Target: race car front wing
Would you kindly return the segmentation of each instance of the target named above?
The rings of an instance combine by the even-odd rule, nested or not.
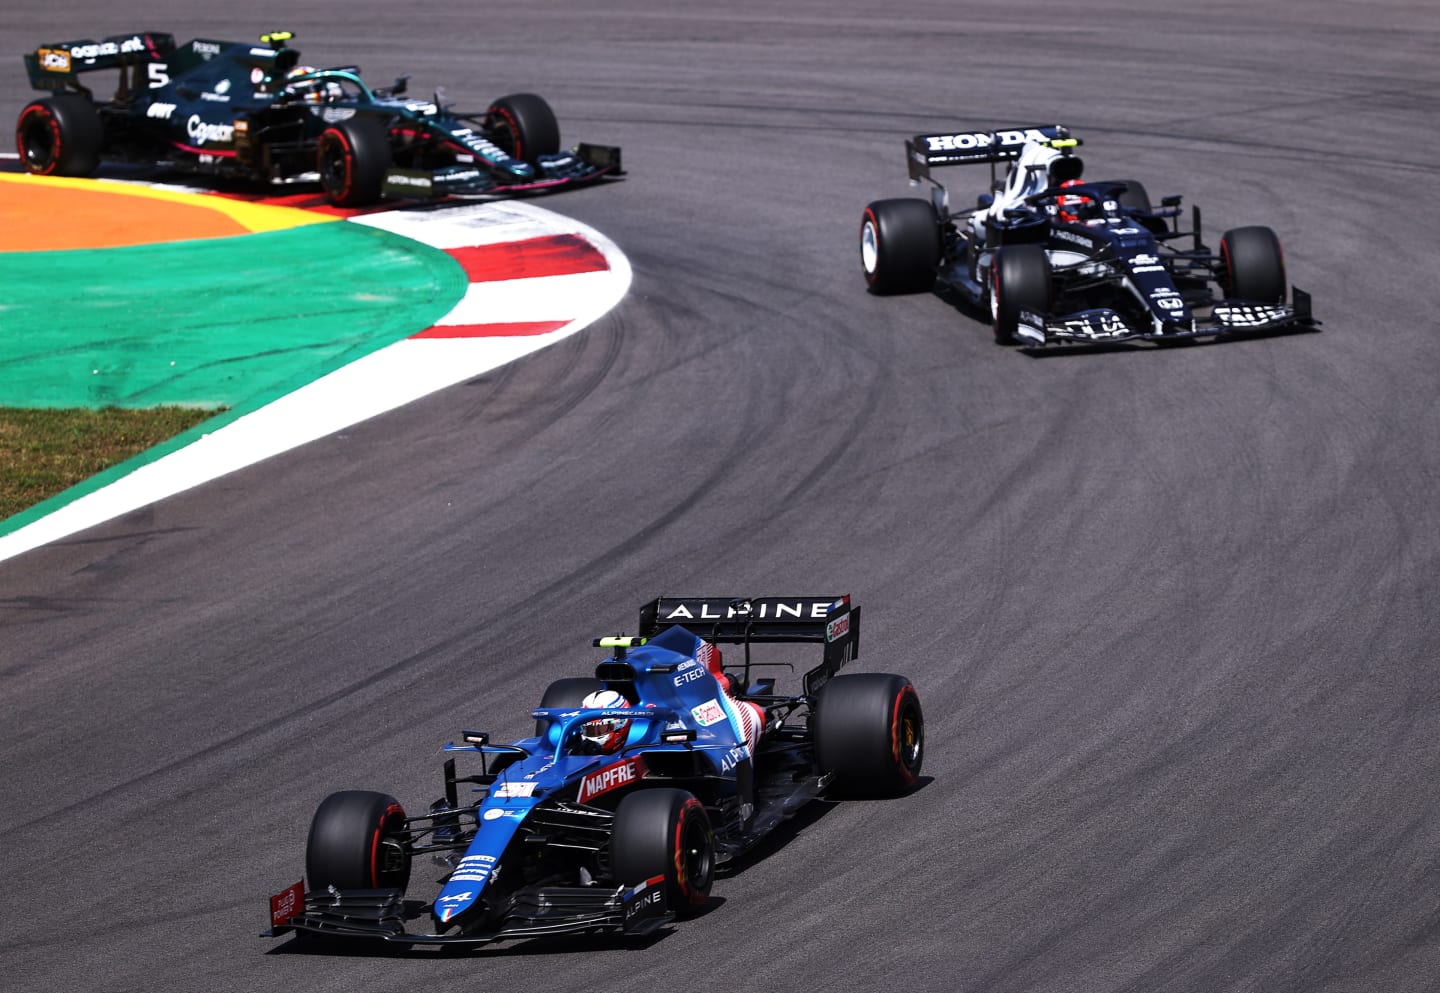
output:
[[[575,932],[614,932],[644,937],[675,917],[666,898],[663,877],[656,877],[629,888],[530,886],[514,893],[499,928],[481,933],[419,933],[406,930],[408,922],[420,916],[397,889],[304,892],[302,912],[290,913],[298,903],[299,883],[271,898],[272,925],[261,937],[279,937],[288,933],[375,940],[404,945],[473,945]]]
[[[1132,340],[1171,340],[1261,332],[1318,330],[1321,323],[1313,318],[1310,294],[1296,287],[1290,304],[1264,304],[1247,301],[1221,300],[1210,306],[1210,315],[1183,320],[1141,324],[1109,308],[1098,308],[1064,315],[1042,314],[1022,309],[1019,315],[1017,336],[1023,345],[1034,347],[1057,343],[1114,343]]]
[[[517,180],[475,165],[457,164],[433,170],[393,168],[387,171],[382,193],[389,198],[428,199],[452,196],[479,196],[488,194],[538,192],[563,187],[581,185],[623,174],[620,147],[580,143],[574,150],[540,157],[538,175],[532,179]]]

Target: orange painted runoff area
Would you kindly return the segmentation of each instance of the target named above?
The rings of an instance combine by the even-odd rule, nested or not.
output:
[[[329,222],[338,219],[302,210],[112,182],[32,176],[24,174],[0,174],[0,252],[92,249],[233,236]]]

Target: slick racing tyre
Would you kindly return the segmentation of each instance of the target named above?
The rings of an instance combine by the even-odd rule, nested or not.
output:
[[[603,681],[589,677],[571,677],[557,680],[550,684],[542,696],[539,708],[579,708],[586,696],[604,688]],[[536,735],[541,737],[545,734],[548,722],[536,720]]]
[[[1121,205],[1131,209],[1143,211],[1149,213],[1152,209],[1152,203],[1147,191],[1143,184],[1136,180],[1115,180],[1114,182],[1125,184],[1117,198]]]
[[[872,202],[865,208],[860,229],[860,248],[862,268],[871,293],[888,294],[926,291],[933,286],[941,255],[940,227],[934,207],[927,201],[914,198],[898,198]]]
[[[350,790],[332,794],[324,800],[314,815],[307,840],[306,857],[306,878],[310,890],[325,890],[329,885],[341,890],[395,888],[404,892],[410,875],[411,859],[405,812],[397,800],[388,795],[372,791]]]
[[[1232,299],[1271,304],[1283,303],[1288,291],[1282,250],[1277,236],[1269,227],[1251,226],[1227,231],[1222,237],[1220,247],[1222,266],[1220,277],[1227,296]]]
[[[895,796],[905,792],[917,784],[923,760],[924,724],[918,693],[905,677],[891,674],[853,674],[836,676],[822,687],[812,719],[817,761],[822,771],[834,774],[837,793],[866,796]]]
[[[1016,344],[1021,310],[1027,310],[1040,315],[1048,314],[1052,301],[1052,276],[1048,258],[1042,246],[1031,244],[1016,244],[1002,247],[995,252],[991,266],[989,296],[995,339],[1002,344]]]
[[[540,156],[555,154],[560,150],[559,126],[552,109],[542,97],[528,92],[503,97],[495,101],[487,111],[486,117],[494,143],[514,158],[536,165]]]
[[[389,138],[385,127],[372,118],[357,116],[333,125],[323,132],[318,142],[317,169],[328,198],[336,206],[355,207],[373,205],[381,199],[386,174],[391,164]]]
[[[27,171],[39,175],[78,177],[90,176],[96,170],[103,141],[103,127],[97,111],[89,99],[77,94],[58,94],[52,97],[33,101],[22,110],[17,123],[16,144],[20,159]]]
[[[611,841],[611,865],[615,880],[626,887],[663,875],[669,905],[678,917],[692,916],[708,902],[715,869],[714,835],[708,815],[700,801],[687,791],[669,788],[650,788],[631,793],[623,798],[616,810]]]

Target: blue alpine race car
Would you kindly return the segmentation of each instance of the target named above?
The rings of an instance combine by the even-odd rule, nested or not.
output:
[[[706,904],[717,867],[745,852],[813,799],[848,795],[899,796],[917,786],[923,755],[923,716],[917,692],[905,676],[837,673],[858,654],[860,608],[843,595],[764,598],[658,598],[640,609],[640,635],[596,638],[595,645],[612,650],[590,677],[565,678],[550,685],[534,713],[536,734],[507,745],[491,744],[487,733],[471,730],[445,748],[478,760],[479,771],[459,776],[453,756],[444,765],[445,795],[420,816],[410,816],[390,794],[358,790],[335,792],[321,803],[310,825],[304,879],[271,898],[271,936],[359,938],[406,944],[475,944],[571,932],[649,933],[669,920],[694,914]],[[799,695],[776,694],[776,679],[761,673],[790,663],[752,658],[752,647],[794,642],[822,645],[822,661],[804,674]],[[439,892],[422,902],[405,899],[413,863],[426,855],[440,870]],[[740,663],[722,664],[722,644],[744,646]]]

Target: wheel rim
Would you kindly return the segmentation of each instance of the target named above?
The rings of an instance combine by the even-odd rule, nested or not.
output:
[[[901,764],[912,779],[918,772],[923,754],[923,725],[914,707],[906,706],[896,727],[896,749]]]
[[[20,130],[21,140],[27,170],[37,173],[43,173],[54,165],[57,144],[49,116],[41,111],[32,111],[26,115]]]
[[[322,182],[331,197],[342,198],[348,193],[350,179],[349,159],[341,142],[335,135],[327,135],[322,138],[319,163]]]
[[[862,226],[861,239],[861,247],[862,263],[865,273],[871,276],[875,274],[878,262],[878,240],[874,222],[867,219]]]
[[[999,304],[1000,296],[1000,286],[998,270],[998,253],[992,258],[991,277],[990,281],[991,289],[989,296],[990,311],[993,323],[998,324],[1000,308]]]
[[[693,901],[703,899],[708,889],[713,870],[713,854],[707,827],[699,817],[688,817],[682,829],[679,848],[676,854],[677,867],[682,888]]]

